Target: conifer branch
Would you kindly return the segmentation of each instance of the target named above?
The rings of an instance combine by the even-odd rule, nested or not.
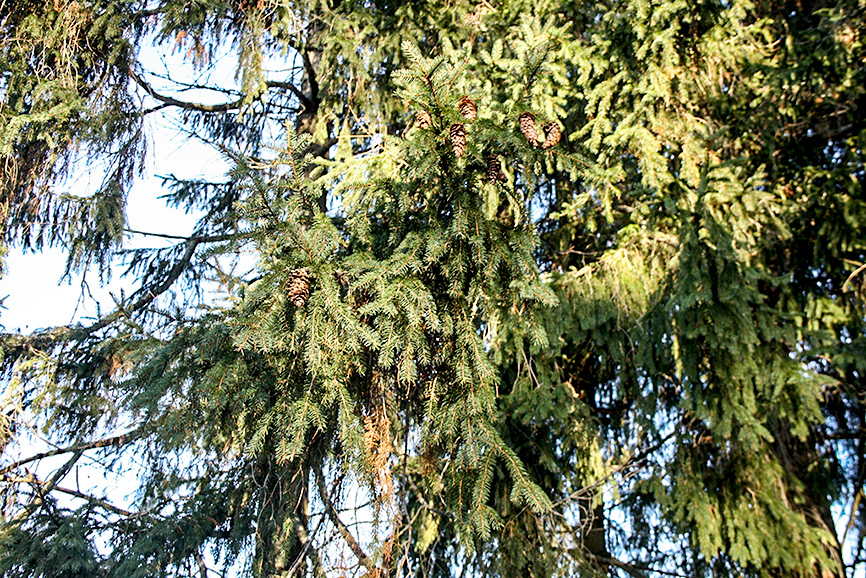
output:
[[[106,327],[115,321],[147,306],[168,289],[180,276],[190,263],[199,244],[213,240],[218,237],[199,237],[195,236],[189,238],[186,243],[186,249],[183,255],[174,265],[163,280],[158,284],[147,289],[145,293],[128,308],[124,310],[119,308],[88,327],[79,330],[80,337],[86,337]],[[227,235],[226,239],[233,238]]]
[[[144,89],[147,94],[153,98],[167,105],[174,106],[187,110],[212,113],[239,109],[243,103],[243,98],[231,102],[213,105],[182,101],[169,96],[162,95],[156,92],[143,78],[133,71],[130,66],[128,73],[135,82]]]
[[[42,490],[42,496],[46,495],[50,491],[58,492],[73,496],[87,501],[104,509],[123,516],[128,517],[133,515],[133,513],[90,495],[79,491],[58,486],[54,486],[51,490]],[[44,486],[48,483],[40,480],[31,472],[24,476],[13,476],[6,474],[0,474],[0,483],[13,484],[29,484],[39,486]]]
[[[635,578],[648,578],[648,576],[635,566],[610,557],[596,555],[589,553],[584,553],[587,555],[594,561],[603,564],[617,567],[625,571],[626,573]]]
[[[16,350],[25,350],[30,352],[31,354],[37,351],[42,351],[60,341],[68,338],[71,330],[67,326],[62,326],[39,332],[28,335],[23,335],[16,333],[10,333],[0,334],[0,345],[4,350],[6,359],[12,359],[21,355],[16,355]]]
[[[287,573],[287,578],[292,578],[300,567],[302,561],[306,556],[311,561],[316,578],[324,578],[325,574],[316,550],[311,546],[313,545],[312,538],[317,534],[319,529],[325,518],[323,515],[320,519],[312,533],[308,533],[305,526],[298,516],[291,516],[297,538],[303,549]]]
[[[166,9],[162,7],[158,7],[160,8],[142,9],[137,11],[134,15],[139,18],[145,18],[165,13]]]
[[[306,523],[302,523],[299,515],[291,515],[296,535],[303,549],[287,573],[286,578],[292,578],[298,570],[304,557],[309,558],[313,566],[313,571],[316,578],[325,578],[326,574],[320,560],[317,552],[313,547],[313,539],[318,533],[326,517],[321,515],[316,525],[311,534],[307,532]],[[329,496],[333,497],[334,493],[346,474],[342,474],[333,481]],[[308,502],[305,501],[305,506],[303,510],[304,522],[309,520]]]
[[[143,433],[144,429],[137,429],[114,437],[97,440],[90,442],[78,443],[68,447],[60,448],[40,453],[18,461],[0,468],[0,477],[21,466],[30,463],[46,458],[67,453],[107,447],[116,447],[135,440]]]
[[[221,242],[231,240],[237,237],[236,235],[230,234],[207,236],[192,236],[176,235],[143,231],[128,228],[124,228],[124,232],[133,234],[163,238],[187,241],[194,238],[198,238],[203,242]]]
[[[841,290],[843,293],[846,292],[849,285],[854,277],[865,270],[866,270],[866,263],[860,264],[858,268],[851,273],[843,284]]]
[[[169,107],[171,105],[164,103],[145,109],[140,113],[141,116],[145,116],[152,113],[157,112],[164,109]]]
[[[553,507],[556,508],[568,502],[594,492],[601,486],[610,480],[617,474],[623,474],[626,478],[632,477],[628,472],[638,467],[647,460],[650,455],[661,448],[671,439],[679,434],[679,430],[674,430],[656,443],[644,449],[644,450],[628,459],[623,463],[609,470],[607,474],[593,482],[578,489],[572,492],[553,503]]]
[[[202,557],[196,549],[193,553],[193,556],[199,569],[200,574],[201,578],[207,578],[208,569]]]
[[[309,97],[306,96],[301,90],[291,83],[278,81],[266,81],[266,85],[270,88],[276,88],[290,91],[297,97],[303,107],[307,110],[313,109],[313,104]]]
[[[589,555],[593,560],[603,564],[611,565],[621,569],[635,578],[649,578],[645,572],[678,578],[686,578],[686,575],[674,572],[662,570],[645,566],[628,563],[612,557],[595,555],[590,553],[583,553]]]
[[[528,73],[525,81],[523,85],[523,90],[520,99],[521,100],[525,99],[531,87],[542,68],[547,58],[547,56],[551,49],[552,42],[548,40],[545,43],[544,51],[542,55]]]
[[[450,520],[453,518],[452,514],[434,506],[427,501],[422,492],[411,478],[407,476],[406,480],[409,486],[415,494],[415,498],[423,508],[444,518]]]
[[[349,547],[366,570],[371,573],[375,572],[376,566],[374,562],[366,555],[358,542],[344,523],[340,520],[336,510],[328,494],[324,481],[324,477],[320,466],[316,465],[314,468],[316,476],[316,481],[319,495],[323,502],[329,518],[343,537]]]
[[[130,517],[134,515],[134,513],[116,506],[110,503],[85,493],[63,487],[55,486],[54,491],[57,492],[63,493],[85,500],[90,503],[98,506],[106,510],[125,517]]]
[[[35,494],[31,500],[25,505],[23,509],[15,519],[18,521],[22,521],[28,517],[42,505],[44,501],[44,497],[54,490],[57,484],[71,469],[81,456],[84,450],[79,450],[45,482],[35,482]]]
[[[142,295],[131,305],[123,310],[119,308],[90,325],[85,327],[60,326],[40,333],[24,336],[16,334],[0,334],[0,342],[7,350],[14,349],[44,350],[60,342],[72,338],[83,339],[115,322],[119,319],[142,309],[155,300],[158,296],[167,291],[189,265],[197,247],[203,243],[228,241],[237,237],[234,233],[223,235],[180,237],[186,240],[186,248],[183,255],[168,272],[165,278],[158,284],[144,290]],[[166,236],[158,234],[151,234],[157,236]]]

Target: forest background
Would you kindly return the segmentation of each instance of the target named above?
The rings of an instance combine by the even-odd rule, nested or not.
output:
[[[856,576],[864,572],[866,209],[863,192],[866,91],[863,2],[711,1],[522,2],[287,0],[1,0],[0,207],[4,252],[63,250],[68,279],[81,286],[88,304],[102,282],[115,292],[69,324],[0,334],[2,360],[0,572],[5,576],[693,576]],[[131,211],[142,197],[187,214],[189,224],[167,231],[163,220],[140,230]],[[187,163],[185,173],[154,175],[149,145],[163,150],[169,132]]]

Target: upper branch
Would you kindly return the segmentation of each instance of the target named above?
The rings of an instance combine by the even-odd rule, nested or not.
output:
[[[159,107],[150,110],[157,110],[166,106],[175,106],[187,110],[212,113],[239,109],[244,101],[242,97],[230,102],[211,105],[180,100],[173,97],[160,94],[136,72],[130,68],[129,75],[151,97],[162,103]],[[289,91],[297,97],[306,111],[314,111],[317,107],[315,101],[306,95],[298,88],[292,84],[287,82],[268,80],[265,85],[269,88],[274,88]],[[317,93],[318,85],[313,81]]]
[[[183,109],[204,112],[224,112],[230,110],[236,110],[242,105],[243,99],[239,99],[232,102],[212,105],[183,101],[157,93],[142,77],[137,74],[130,67],[129,72],[130,77],[140,86],[153,98],[167,105],[176,106]]]

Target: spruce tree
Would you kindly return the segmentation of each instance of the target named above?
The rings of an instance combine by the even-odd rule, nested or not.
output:
[[[2,337],[0,573],[11,576],[363,575],[626,576],[843,576],[862,571],[864,539],[864,278],[864,18],[860,4],[781,2],[524,2],[178,1],[60,0],[44,4],[7,0],[0,5],[2,92],[0,143],[4,250],[65,248],[68,276],[126,274],[137,286],[94,321]],[[167,204],[201,215],[192,233],[170,249],[125,250],[127,197],[146,164],[147,119],[161,114],[222,153],[233,169],[221,180],[165,178]],[[107,490],[80,488],[75,474],[85,466],[136,475],[138,490],[127,505]],[[141,50],[150,43],[181,56],[202,81],[175,83],[146,69]],[[96,162],[108,168],[100,186],[79,197],[69,179]],[[208,85],[208,73],[226,68],[225,51],[234,54],[235,85]]]

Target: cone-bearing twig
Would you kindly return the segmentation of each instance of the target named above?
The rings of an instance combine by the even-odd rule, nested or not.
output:
[[[545,125],[544,129],[545,133],[545,140],[541,147],[544,149],[548,149],[556,145],[560,141],[561,135],[561,128],[556,122]]]
[[[295,306],[299,308],[304,306],[309,296],[310,277],[310,273],[308,269],[304,267],[293,270],[290,274],[287,294],[289,299]]]
[[[492,154],[487,156],[487,180],[492,184],[498,181],[505,181],[506,179],[504,174],[502,173],[499,155]]]
[[[453,123],[450,128],[450,135],[451,145],[455,156],[460,157],[464,154],[466,147],[466,133],[464,125],[461,123]]]
[[[536,147],[538,144],[538,136],[534,120],[534,116],[528,112],[524,112],[518,117],[520,131],[529,142],[531,146]]]
[[[477,108],[474,102],[467,96],[463,96],[458,103],[458,108],[461,115],[469,121],[474,121],[477,117]]]
[[[432,124],[432,120],[430,114],[426,111],[420,111],[416,116],[416,123],[419,128],[424,129],[430,128]]]

